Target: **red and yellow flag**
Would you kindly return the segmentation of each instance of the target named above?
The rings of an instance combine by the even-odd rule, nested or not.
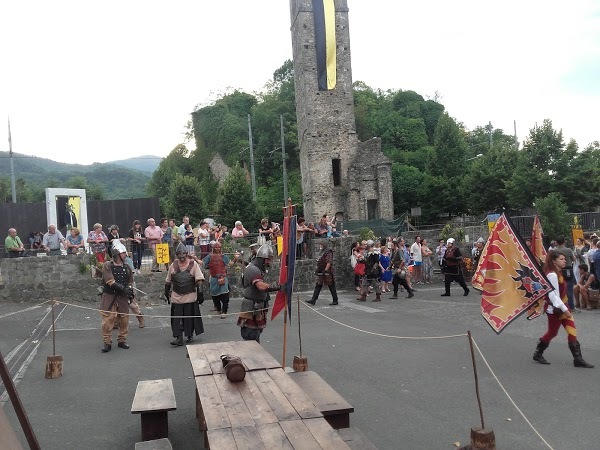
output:
[[[540,265],[544,263],[547,255],[547,252],[544,246],[543,239],[544,235],[540,220],[538,215],[535,215],[532,231],[531,244],[531,251],[536,260]],[[543,312],[543,301],[540,300],[531,306],[527,319],[532,320],[540,316]]]
[[[500,333],[506,326],[549,292],[553,290],[552,286],[543,274],[539,266],[506,215],[503,214],[496,223],[488,239],[472,281],[472,286],[482,292],[481,305],[482,315],[496,333]]]

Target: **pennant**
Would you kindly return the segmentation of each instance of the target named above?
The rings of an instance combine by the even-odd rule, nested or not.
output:
[[[315,36],[316,58],[317,66],[318,88],[322,91],[334,89],[336,85],[336,47],[335,24],[335,9],[334,0],[312,0],[313,9]]]
[[[551,285],[542,272],[530,251],[512,225],[507,216],[503,214],[496,223],[489,237],[481,256],[479,264],[473,278],[472,286],[482,292],[481,305],[482,315],[495,332],[499,334],[503,329],[535,303],[542,300],[546,294],[553,290]]]
[[[547,252],[544,246],[543,239],[544,236],[540,220],[538,215],[535,215],[532,231],[531,244],[531,251],[536,260],[540,265],[544,262],[547,255]],[[527,317],[528,320],[532,320],[540,316],[543,312],[543,301],[539,301],[533,304]]]
[[[288,257],[287,259],[289,248],[288,250],[290,227],[290,218],[286,213],[283,225],[283,243],[280,263],[279,284],[285,284],[288,280]],[[287,292],[281,291],[277,291],[275,301],[273,305],[271,320],[273,320],[285,306],[287,299]]]

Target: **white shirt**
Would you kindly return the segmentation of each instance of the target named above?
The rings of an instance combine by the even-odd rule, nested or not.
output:
[[[411,246],[410,250],[412,259],[416,262],[422,262],[421,244],[414,242]]]
[[[559,309],[562,312],[566,312],[569,310],[560,297],[559,292],[558,275],[554,272],[549,272],[546,276],[554,288],[554,291],[550,292],[548,295],[551,305],[548,305],[547,314],[553,314],[555,308]]]

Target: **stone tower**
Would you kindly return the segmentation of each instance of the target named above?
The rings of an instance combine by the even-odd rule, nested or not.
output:
[[[343,220],[383,218],[393,220],[393,207],[391,177],[391,162],[381,151],[380,139],[372,139],[364,143],[358,143],[354,113],[348,11],[347,0],[335,0],[336,86],[329,90],[318,90],[317,63],[313,0],[290,0],[292,46],[297,119],[303,194],[304,213],[308,221],[316,221],[325,213]]]

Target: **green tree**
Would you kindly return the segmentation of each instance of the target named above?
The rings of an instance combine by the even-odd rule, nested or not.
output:
[[[76,176],[68,179],[65,185],[67,188],[74,189],[82,189],[86,190],[86,198],[90,200],[104,200],[105,196],[103,187],[100,185],[88,182],[87,178],[83,176]]]
[[[176,174],[168,189],[168,199],[166,212],[171,217],[182,217],[186,215],[190,217],[190,222],[194,225],[207,215],[207,211],[204,192],[199,181],[191,176]]]
[[[524,144],[523,149],[518,154],[516,164],[513,169],[513,176],[506,183],[508,200],[513,209],[519,209],[531,206],[532,193],[542,197],[558,190],[558,186],[554,182],[554,176],[562,158],[564,150],[564,144],[561,132],[553,129],[551,120],[546,119],[541,126],[536,126],[530,130],[530,133]]]
[[[564,202],[562,197],[559,193],[553,192],[546,196],[535,199],[535,205],[537,209],[544,232],[545,237],[551,239],[555,239],[559,236],[568,236],[570,229],[570,217],[567,212],[567,206]]]
[[[465,156],[466,146],[461,129],[448,114],[444,113],[440,118],[435,130],[434,146],[427,165],[428,170],[424,181],[423,192],[423,203],[426,218],[432,218],[445,212],[449,217],[467,212],[468,206],[464,199],[464,182],[463,169],[465,165]]]
[[[229,175],[220,186],[218,191],[217,206],[219,221],[223,224],[229,227],[233,227],[235,221],[239,220],[249,225],[247,228],[255,228],[250,224],[258,224],[260,220],[261,216],[257,203],[252,198],[252,190],[250,184],[246,180],[246,172],[239,165],[235,165],[231,170]]]

